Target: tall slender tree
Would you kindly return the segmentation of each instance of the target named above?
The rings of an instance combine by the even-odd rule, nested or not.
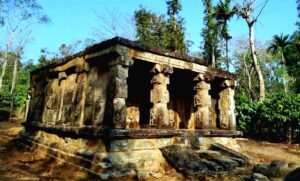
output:
[[[6,48],[5,52],[13,52],[16,54],[16,58],[14,60],[14,68],[12,76],[11,88],[10,92],[11,96],[10,111],[10,120],[11,118],[14,102],[14,98],[16,83],[17,81],[18,63],[20,60],[24,49],[27,45],[32,39],[31,32],[32,34],[32,27],[34,24],[47,23],[51,20],[46,15],[42,13],[42,7],[38,4],[36,0],[13,0],[15,1],[7,0],[2,0],[4,1],[0,4],[1,14],[4,20],[4,29],[6,30],[5,34],[7,38]],[[7,57],[7,53],[5,53],[3,62],[2,67],[2,71],[0,77],[0,90],[1,92],[3,82],[3,78],[5,74],[8,61]]]
[[[280,36],[278,35],[274,35],[273,38],[272,42],[268,48],[268,50],[272,52],[274,54],[279,54],[281,59],[282,69],[282,75],[283,79],[284,91],[287,92],[288,90],[288,81],[286,71],[286,67],[285,52],[286,49],[289,45],[290,44],[289,39],[289,35],[285,35],[281,34]]]
[[[257,58],[256,51],[255,43],[254,32],[253,26],[258,20],[263,10],[267,4],[268,0],[265,0],[257,15],[255,17],[253,14],[255,10],[254,4],[256,0],[243,0],[242,4],[236,4],[237,12],[238,10],[238,15],[242,17],[246,22],[248,26],[249,34],[249,42],[252,60],[253,62],[254,68],[258,77],[259,87],[259,100],[260,102],[264,100],[265,100],[265,82],[263,74]]]
[[[225,45],[226,59],[227,69],[229,72],[229,60],[228,51],[229,53],[228,46],[228,41],[232,38],[229,33],[228,27],[228,23],[233,16],[234,16],[236,12],[236,8],[235,7],[231,8],[230,7],[231,0],[225,0],[223,3],[223,0],[219,0],[219,3],[213,8],[213,12],[212,14],[213,16],[216,21],[216,25],[219,27],[221,27],[221,29],[219,33],[221,38],[225,40]]]
[[[220,56],[220,52],[218,48],[218,28],[216,22],[213,17],[213,8],[212,1],[210,0],[203,0],[204,12],[205,16],[204,17],[204,27],[201,34],[203,38],[202,47],[203,45],[203,55],[204,59],[208,60],[212,67],[217,67],[217,63],[216,61],[219,56]]]
[[[300,31],[298,30],[291,35],[290,40],[291,45],[287,47],[285,51],[286,51],[285,57],[286,61],[286,65],[288,74],[292,76],[294,80],[295,81],[293,86],[295,91],[295,92],[300,93],[300,73],[299,75],[300,69]]]
[[[22,52],[25,47],[32,39],[31,32],[32,34],[32,26],[36,24],[45,23],[49,22],[51,20],[42,12],[42,8],[39,3],[35,0],[13,0],[15,1],[7,0],[2,0],[0,4],[1,16],[3,24],[3,29],[0,29],[0,31],[4,30],[3,34],[7,37],[7,39],[4,52],[16,52],[20,56]],[[7,53],[4,53],[3,61],[2,66],[2,71],[0,77],[0,90],[1,92],[3,82],[3,78],[5,74],[8,59],[7,58]],[[15,74],[12,75],[15,76]]]
[[[297,0],[296,3],[297,3],[298,17],[299,19],[300,17],[300,0]],[[300,29],[300,22],[298,21],[297,20],[296,24]]]
[[[186,48],[188,48],[185,42],[184,27],[183,28],[184,19],[178,15],[182,8],[180,1],[181,0],[168,0],[166,1],[167,5],[167,13],[168,17],[167,24],[167,30],[169,35],[168,37],[169,39],[167,47],[169,50],[180,53],[186,53],[188,49]]]

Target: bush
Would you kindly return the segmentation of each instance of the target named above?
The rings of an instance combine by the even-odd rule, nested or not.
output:
[[[238,102],[237,109],[237,117],[239,129],[243,131],[246,136],[258,139],[266,140],[271,141],[280,142],[288,140],[290,134],[290,127],[294,138],[299,137],[300,123],[300,94],[275,93],[277,94],[271,94],[264,102],[260,103],[250,103],[246,101],[242,101]]]

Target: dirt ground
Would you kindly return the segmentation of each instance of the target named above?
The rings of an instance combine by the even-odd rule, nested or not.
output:
[[[262,163],[269,163],[273,160],[283,160],[289,163],[289,162],[296,163],[300,164],[300,149],[299,145],[292,145],[273,143],[266,142],[262,142],[246,139],[241,139],[237,141],[241,149],[240,152],[251,159],[251,163],[255,164]]]
[[[20,124],[15,122],[16,123],[4,122],[0,122],[0,180],[39,180],[39,177],[36,175],[27,171],[24,167],[27,167],[28,164],[22,162],[22,160],[16,159],[13,157],[8,157],[12,154],[7,150],[9,150],[9,146],[12,140],[16,139],[19,135],[22,128]]]
[[[85,180],[86,176],[86,173],[63,162],[52,158],[47,157],[47,153],[37,153],[23,147],[19,148],[15,145],[15,141],[19,136],[23,128],[19,121],[13,122],[0,122],[0,180],[13,180],[11,181],[20,180],[68,180],[71,178],[78,178],[75,180]],[[239,150],[243,154],[249,157],[252,164],[263,163],[269,163],[273,160],[282,160],[289,162],[300,163],[300,149],[299,145],[288,146],[284,144],[276,144],[265,142],[261,142],[245,139],[239,139],[237,143],[241,146]]]

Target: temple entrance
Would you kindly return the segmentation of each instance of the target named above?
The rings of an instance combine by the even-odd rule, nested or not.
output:
[[[188,124],[190,119],[192,119],[191,117],[194,109],[193,100],[194,92],[193,85],[194,87],[193,78],[195,77],[196,73],[189,71],[174,68],[174,72],[170,75],[170,83],[168,87],[168,88],[170,95],[170,101],[168,105],[169,112],[170,116],[170,121],[175,123],[174,124],[175,129],[176,128],[180,128],[184,129],[188,128]]]
[[[151,104],[150,101],[151,80],[152,74],[151,76],[150,70],[153,68],[154,64],[145,61],[135,60],[133,65],[129,69],[129,75],[127,80],[128,86],[128,98],[126,99],[127,113],[126,120],[126,124],[128,128],[145,128],[149,127],[150,113]]]
[[[209,93],[211,96],[211,113],[212,129],[219,129],[221,128],[220,123],[220,119],[219,115],[220,113],[219,106],[219,102],[220,96],[219,95],[222,90],[221,85],[223,81],[222,79],[216,78],[211,82],[211,91],[210,89]]]

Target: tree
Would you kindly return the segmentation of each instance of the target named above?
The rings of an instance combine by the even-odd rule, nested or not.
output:
[[[3,59],[2,70],[0,78],[0,92],[3,84],[3,78],[5,74],[8,61],[7,54],[8,52],[12,52],[16,55],[14,59],[14,68],[12,76],[11,86],[10,95],[11,93],[10,114],[10,118],[13,109],[15,88],[17,79],[18,66],[18,62],[20,61],[23,51],[26,46],[32,39],[31,32],[32,34],[32,26],[36,24],[44,23],[48,23],[50,20],[46,15],[41,12],[42,8],[35,0],[18,0],[12,1],[8,0],[4,0],[1,4],[1,15],[4,20],[4,29],[6,30],[5,34],[7,37],[7,41],[6,48]]]
[[[166,25],[167,27],[167,23],[164,19],[164,16],[162,15],[159,16],[154,13],[150,11],[145,9],[144,7],[140,7],[140,9],[136,11],[135,10],[134,16],[137,34],[136,35],[138,39],[139,42],[149,47],[155,47],[160,48],[164,50],[167,50],[167,30]]]
[[[105,11],[99,12],[95,12],[96,17],[98,22],[97,26],[93,28],[92,33],[97,39],[98,40],[104,40],[115,37],[116,36],[120,36],[128,39],[132,39],[132,40],[136,38],[136,34],[135,25],[134,19],[131,14],[127,14],[119,11],[115,9],[106,9]]]
[[[300,93],[300,73],[299,75],[300,69],[300,32],[299,30],[295,32],[294,33],[290,38],[290,45],[285,49],[286,53],[285,55],[287,71],[289,75],[291,75],[294,79],[295,80],[294,87],[295,92]]]
[[[252,59],[254,66],[254,68],[258,77],[259,85],[259,100],[260,102],[264,100],[265,98],[265,84],[264,77],[263,75],[257,58],[254,37],[254,31],[253,26],[254,26],[266,5],[268,1],[269,0],[265,0],[257,15],[255,17],[253,14],[255,10],[254,5],[254,4],[256,0],[243,0],[243,1],[242,5],[238,4],[236,4],[236,8],[239,16],[241,16],[246,22],[248,26],[249,32],[249,42],[251,53]]]
[[[287,92],[288,90],[288,82],[286,73],[286,69],[285,65],[286,63],[284,54],[286,49],[289,45],[290,43],[288,39],[289,39],[289,35],[285,35],[281,34],[280,36],[276,35],[273,36],[273,39],[268,49],[270,51],[274,54],[280,54],[281,61],[282,67],[283,77],[284,91]]]
[[[2,66],[2,71],[0,77],[0,90],[1,92],[3,82],[3,78],[5,74],[7,63],[7,52],[16,52],[16,53],[20,59],[22,52],[25,47],[32,39],[31,33],[33,29],[31,29],[34,24],[46,23],[50,21],[50,20],[46,15],[42,13],[42,7],[34,0],[13,0],[15,1],[7,0],[3,0],[0,5],[1,13],[2,18],[4,23],[5,34],[7,38],[7,43],[5,48]],[[17,60],[15,60],[15,70],[13,76],[14,77],[16,76]],[[16,84],[13,80],[11,84]],[[12,91],[13,93],[14,85],[12,87]],[[16,80],[16,78],[13,79]]]
[[[300,18],[300,0],[295,1],[297,2],[298,18]],[[297,20],[296,24],[299,28],[300,26],[300,22],[298,21]]]
[[[204,59],[208,60],[212,67],[217,67],[217,63],[216,61],[220,55],[220,51],[218,48],[218,33],[219,33],[218,29],[217,24],[213,17],[213,6],[211,0],[203,0],[204,12],[205,15],[204,20],[204,27],[201,34],[203,38],[203,55]]]
[[[73,43],[66,45],[68,44],[64,44],[60,45],[59,50],[60,54],[62,57],[66,57],[71,55],[74,54],[79,47],[82,43],[83,42],[79,40],[77,41],[76,41]]]
[[[225,45],[226,59],[227,69],[229,72],[229,68],[228,45],[228,41],[232,38],[229,33],[228,30],[228,21],[234,16],[236,12],[236,8],[235,7],[231,9],[230,6],[231,0],[225,0],[224,2],[221,0],[220,0],[218,4],[213,8],[213,12],[212,15],[216,21],[216,24],[218,27],[221,26],[220,35],[221,38],[225,40]]]
[[[148,10],[143,7],[136,11],[134,16],[136,27],[137,32],[136,36],[137,36],[139,42],[150,47],[154,47],[169,51],[172,51],[178,53],[188,53],[188,47],[190,42],[185,41],[184,29],[183,24],[183,18],[179,17],[178,15],[181,8],[180,2],[178,0],[170,1],[170,0],[166,2],[168,6],[167,15],[167,19],[165,15],[158,15]]]
[[[253,63],[249,45],[248,40],[244,37],[240,37],[238,38],[234,38],[232,42],[235,49],[232,60],[233,66],[237,75],[237,81],[238,85],[236,91],[236,96],[238,100],[242,96],[246,96],[249,102],[257,101],[259,98],[259,83],[256,77]],[[269,93],[274,92],[278,92],[282,90],[282,85],[280,82],[282,75],[281,67],[279,62],[274,61],[275,57],[271,52],[267,51],[268,44],[264,42],[256,41],[255,43],[257,46],[256,52],[257,56],[260,61],[259,63],[262,71],[265,77],[265,84],[267,89]]]
[[[188,51],[188,46],[185,42],[184,28],[183,25],[184,19],[178,15],[182,7],[180,1],[181,0],[167,0],[166,2],[168,7],[167,8],[167,13],[168,17],[167,24],[168,38],[168,42],[167,49],[172,51],[174,52],[183,53],[187,53]]]
[[[249,49],[249,45],[247,44],[247,40],[243,37],[239,38],[235,38],[233,41],[235,49],[233,56],[235,72],[238,76],[237,75],[237,80],[238,84],[236,93],[237,97],[242,97],[245,93],[248,99],[250,103],[251,102],[255,99],[253,87],[253,70],[254,70],[251,62],[251,58]]]

